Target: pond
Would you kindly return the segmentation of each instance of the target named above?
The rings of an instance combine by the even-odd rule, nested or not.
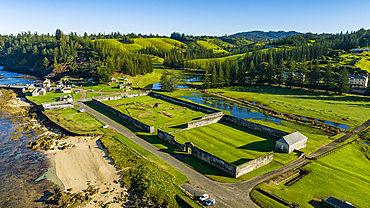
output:
[[[266,115],[262,113],[255,109],[239,105],[231,101],[217,97],[212,95],[196,93],[191,93],[190,96],[183,96],[181,97],[200,104],[202,104],[222,110],[230,111],[232,115],[239,118],[246,119],[263,120],[277,123],[282,125],[281,119],[271,116]],[[330,125],[335,126],[347,130],[350,126],[343,124],[327,121],[309,118],[302,116],[302,118],[311,120],[320,121]],[[253,102],[255,105],[259,103]],[[259,104],[262,105],[264,104]]]

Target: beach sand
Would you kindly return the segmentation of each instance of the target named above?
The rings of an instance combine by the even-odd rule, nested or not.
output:
[[[92,199],[86,207],[97,207],[102,204],[110,202],[109,207],[121,207],[122,202],[120,203],[114,203],[114,197],[119,198],[127,198],[127,189],[122,187],[118,181],[120,178],[118,172],[114,166],[112,161],[107,155],[107,151],[103,148],[98,140],[101,137],[69,137],[58,142],[69,144],[73,147],[63,150],[59,149],[47,151],[55,170],[56,175],[63,184],[65,191],[69,191],[73,193],[82,191],[82,190],[87,188],[90,184],[100,188],[98,193],[92,196]]]

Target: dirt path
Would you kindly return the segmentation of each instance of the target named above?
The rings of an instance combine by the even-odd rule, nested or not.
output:
[[[137,136],[132,132],[124,127],[87,106],[80,102],[78,102],[79,105],[98,119],[109,125],[117,131],[146,149],[165,161],[172,166],[179,170],[189,178],[189,182],[180,186],[192,195],[195,194],[198,196],[207,193],[213,198],[215,198],[217,202],[214,207],[251,207],[249,208],[258,207],[250,198],[249,194],[256,185],[270,178],[297,167],[310,160],[307,158],[302,158],[294,161],[286,166],[276,169],[243,182],[230,184],[222,183],[211,180],[198,172],[189,167],[179,160],[169,154],[162,151],[153,145],[141,138]],[[346,135],[316,151],[312,155],[319,154],[323,151],[327,151],[335,147],[340,143],[350,138],[370,125],[370,120],[353,130],[353,135]]]

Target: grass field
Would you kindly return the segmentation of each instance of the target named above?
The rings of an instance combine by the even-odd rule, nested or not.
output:
[[[131,52],[136,52],[143,48],[149,47],[150,46],[159,49],[166,49],[179,48],[182,44],[184,48],[186,45],[179,41],[173,39],[167,38],[134,38],[134,43],[130,44],[128,44],[120,42],[120,40],[116,39],[104,39],[94,40],[97,41],[103,41],[107,42],[113,46],[111,47],[114,47],[125,50]]]
[[[54,102],[58,101],[62,94],[65,96],[71,95],[72,96],[74,101],[80,98],[81,96],[81,94],[79,93],[74,93],[75,90],[72,90],[72,93],[64,93],[52,91],[53,92],[46,92],[46,95],[34,96],[30,96],[30,93],[26,93],[26,95],[29,95],[25,97],[28,97],[26,98],[38,104],[49,102]]]
[[[195,59],[188,62],[190,62],[198,66],[201,66],[204,70],[209,63],[213,61],[217,61],[222,62],[226,60],[226,59],[235,60],[241,61],[244,57],[245,55],[244,53],[242,54],[233,55],[219,58],[213,58],[199,59]]]
[[[103,134],[102,130],[101,132],[101,126],[106,125],[88,113],[85,112],[83,113],[78,112],[75,108],[68,108],[70,109],[65,109],[53,111],[45,111],[45,113],[52,121],[72,132],[79,134],[86,134],[90,133],[99,134]]]
[[[370,161],[363,155],[360,143],[354,143],[343,148],[327,156],[320,159],[313,163],[308,165],[304,169],[311,171],[308,176],[291,186],[285,186],[284,184],[269,186],[262,184],[258,185],[258,187],[271,192],[280,197],[286,200],[294,202],[298,204],[303,208],[311,208],[310,201],[315,198],[332,196],[338,199],[351,202],[355,207],[366,208],[370,203],[370,198],[367,197],[370,190]],[[253,191],[252,194],[257,192]]]
[[[230,163],[234,165],[239,165],[266,154],[274,150],[276,140],[274,137],[255,131],[227,122],[221,122],[184,131],[177,132],[173,134],[178,142],[183,143],[191,141],[196,146]],[[274,159],[280,163],[284,164],[292,160],[297,158],[297,154],[290,154],[274,153]]]
[[[358,67],[369,72],[370,72],[370,52],[363,52],[361,53],[347,53],[340,55],[340,59],[341,58],[344,60],[340,62],[338,62],[334,61],[334,65],[340,66],[345,65],[353,66]]]
[[[369,99],[365,97],[351,96],[331,95],[327,94],[310,92],[299,90],[289,89],[277,87],[263,86],[246,86],[244,87],[229,87],[221,89],[211,89],[211,91],[222,93],[227,96],[238,98],[246,100],[259,102],[273,109],[280,111],[322,120],[326,120],[339,123],[343,123],[352,126],[358,126],[370,118],[368,113],[370,109]]]
[[[217,45],[213,43],[208,40],[206,41],[202,40],[198,40],[197,43],[202,46],[208,49],[212,49],[215,53],[227,53],[227,51],[226,51]]]
[[[174,125],[195,119],[195,118],[199,118],[206,114],[202,112],[193,110],[186,107],[181,106],[163,100],[148,96],[142,96],[127,99],[123,99],[107,101],[102,102],[110,106],[127,103],[131,103],[135,102],[135,104],[117,107],[114,108],[125,114],[130,116],[148,125],[153,126],[157,128]]]

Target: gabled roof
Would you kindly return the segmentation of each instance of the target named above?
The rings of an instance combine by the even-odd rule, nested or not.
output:
[[[330,197],[325,200],[325,201],[329,203],[330,204],[334,205],[338,207],[345,208],[357,208],[345,202],[340,200],[333,197]]]
[[[286,141],[287,144],[291,145],[295,144],[304,140],[308,140],[306,139],[308,138],[299,132],[295,132],[284,136],[283,137],[282,139]]]
[[[368,78],[363,76],[358,75],[347,75],[351,78],[364,79]]]

